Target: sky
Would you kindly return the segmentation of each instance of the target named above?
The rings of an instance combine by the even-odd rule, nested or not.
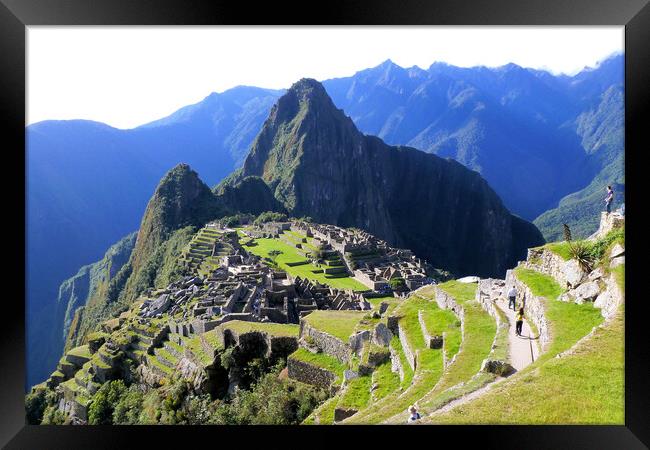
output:
[[[426,70],[433,62],[442,62],[463,67],[482,66],[494,67],[512,63],[527,67],[572,75],[587,67],[591,67],[612,54],[624,51],[624,27],[433,27],[225,27],[69,27],[29,26],[27,30],[27,124],[50,119],[85,119],[103,122],[117,128],[131,128],[166,116],[184,106],[198,102],[213,92],[221,92],[240,84],[276,89],[287,88],[300,78],[309,77],[319,80],[353,75],[357,71],[376,66],[388,59],[403,67],[418,66]]]

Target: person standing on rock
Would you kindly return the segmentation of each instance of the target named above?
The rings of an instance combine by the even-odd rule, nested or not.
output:
[[[512,305],[512,309],[515,310],[516,306],[516,300],[517,292],[515,287],[514,284],[508,293],[509,301],[508,308],[509,310]]]
[[[611,212],[611,205],[613,201],[614,195],[611,185],[608,185],[607,190],[607,195],[605,200],[606,206],[606,210],[608,214]]]
[[[517,336],[521,336],[522,329],[524,317],[524,309],[522,306],[516,316],[516,334]]]

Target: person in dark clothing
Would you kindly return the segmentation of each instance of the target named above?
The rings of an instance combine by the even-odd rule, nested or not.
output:
[[[521,336],[522,329],[524,317],[524,309],[522,306],[516,316],[516,335]]]
[[[611,205],[613,201],[614,195],[611,185],[610,184],[607,188],[607,195],[605,200],[607,213],[611,213]]]

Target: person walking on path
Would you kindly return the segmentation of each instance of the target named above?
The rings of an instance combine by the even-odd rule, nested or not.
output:
[[[512,305],[512,309],[515,310],[516,304],[516,300],[517,292],[515,287],[514,284],[508,293],[508,296],[509,300],[508,308],[509,310]]]
[[[410,414],[407,423],[415,422],[421,418],[420,414],[417,411],[416,407],[413,405],[409,407],[409,410]]]
[[[516,316],[516,334],[517,336],[521,336],[522,329],[524,317],[524,309],[522,306]]]
[[[608,214],[611,212],[611,205],[613,201],[614,195],[611,185],[608,185],[607,190],[607,195],[605,199],[606,206],[606,210]]]

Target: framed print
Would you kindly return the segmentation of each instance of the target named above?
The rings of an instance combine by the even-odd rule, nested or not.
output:
[[[18,229],[5,238],[9,250],[6,295],[2,361],[2,442],[9,448],[74,448],[132,446],[135,439],[253,446],[311,442],[326,447],[357,438],[365,445],[474,440],[477,445],[546,448],[648,448],[647,355],[639,277],[638,223],[644,223],[633,195],[643,164],[636,163],[647,143],[642,124],[648,101],[648,7],[646,2],[348,2],[321,6],[294,4],[249,6],[220,2],[1,1],[4,134],[12,179],[6,222]],[[631,233],[633,254],[626,265],[626,243]],[[24,187],[24,196],[13,195],[13,183]]]

